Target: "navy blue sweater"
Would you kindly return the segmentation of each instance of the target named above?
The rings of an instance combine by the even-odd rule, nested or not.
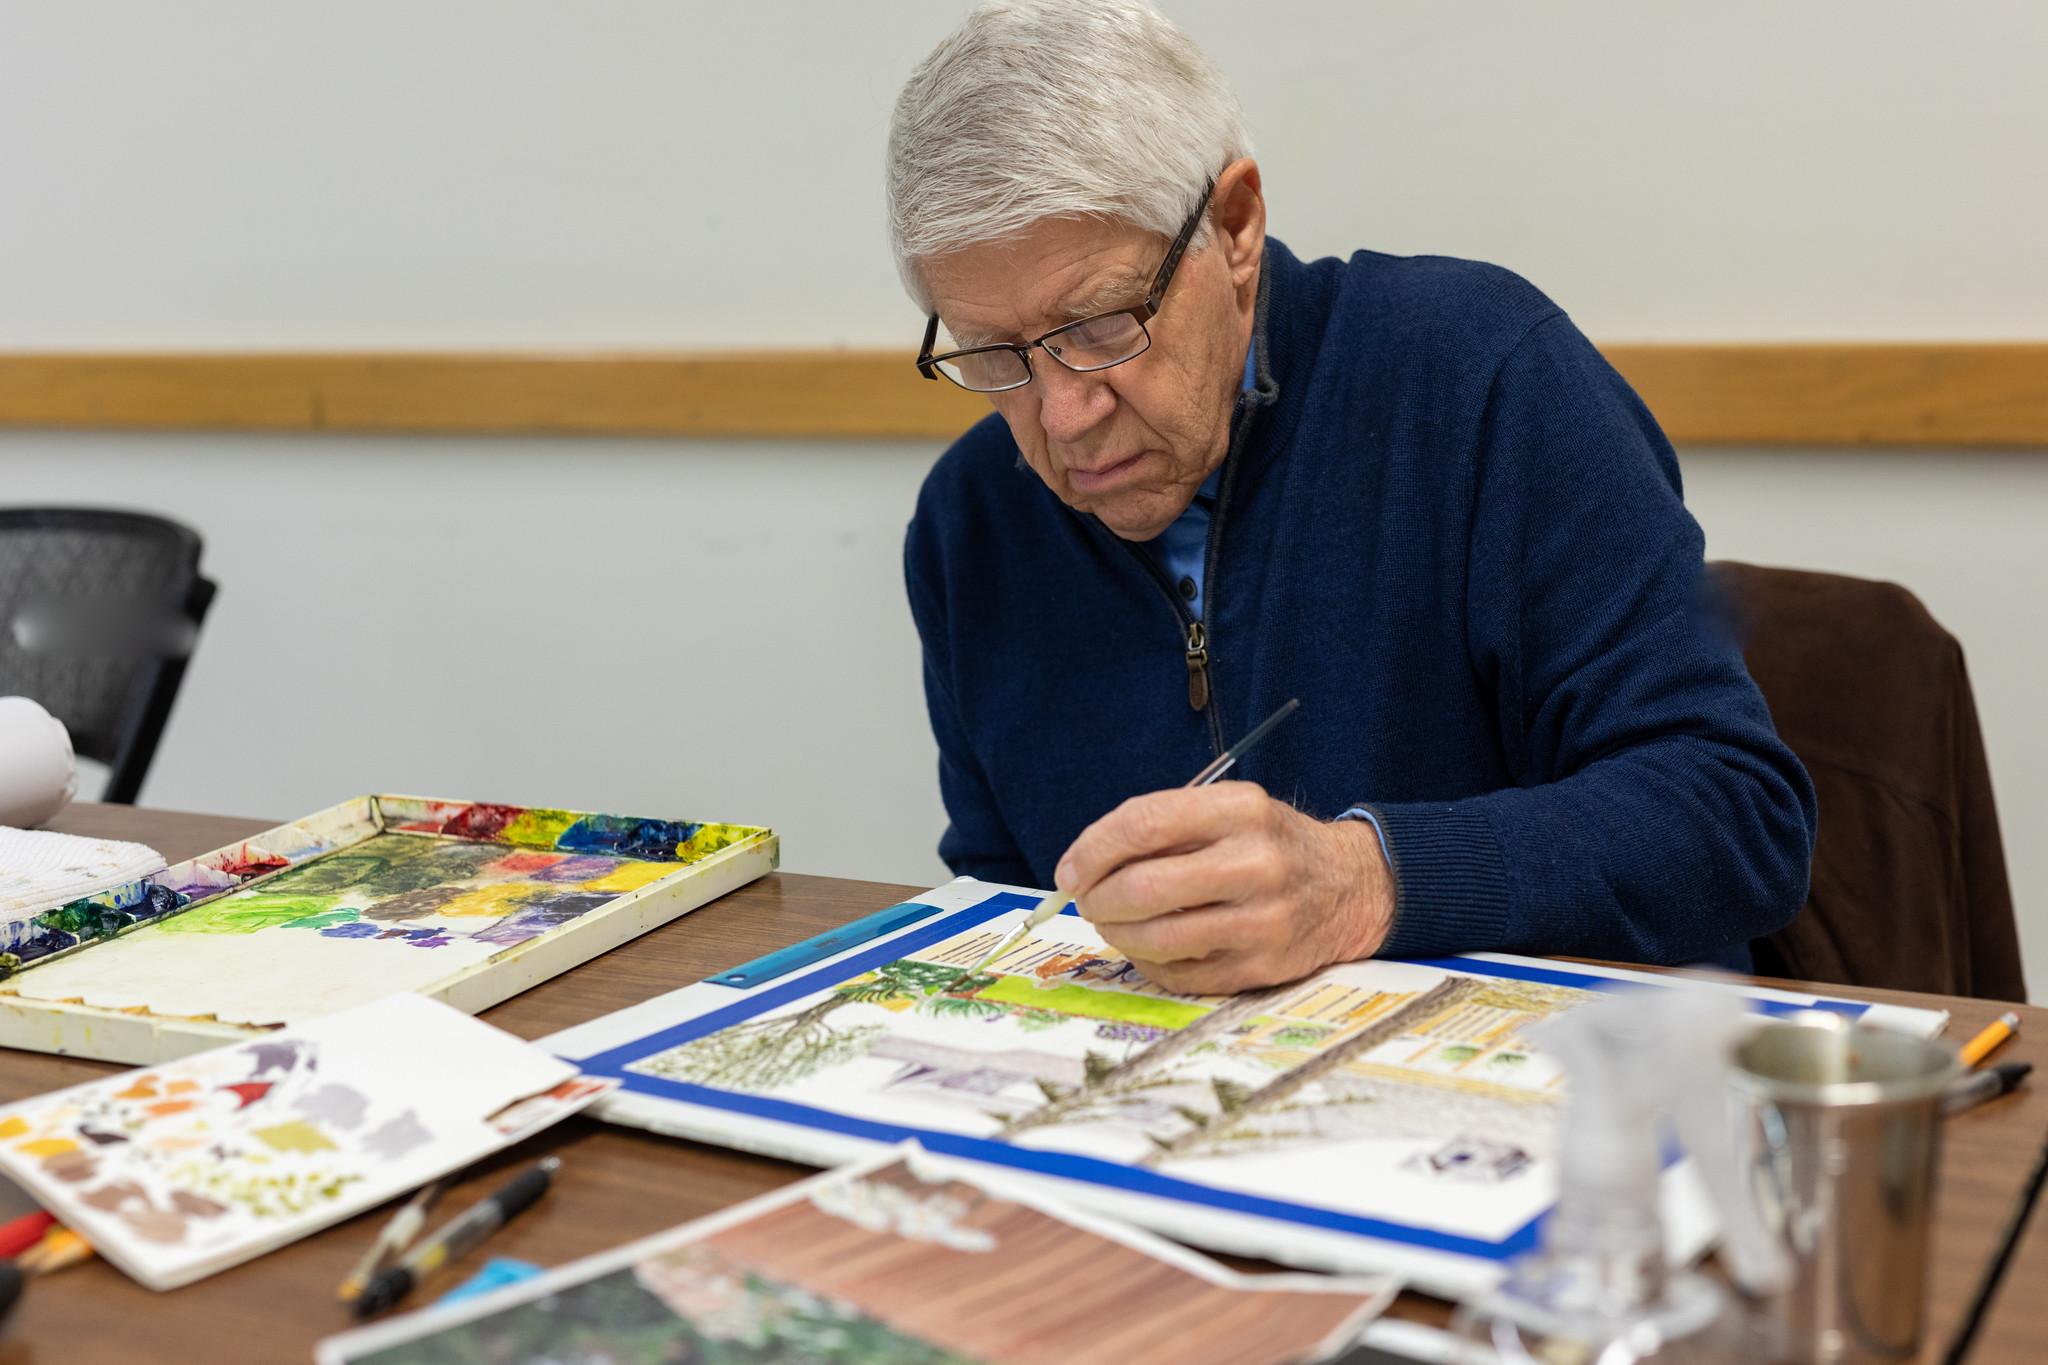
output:
[[[939,851],[956,873],[1049,887],[1058,858],[1085,826],[1131,795],[1177,786],[1288,697],[1304,708],[1233,772],[1321,818],[1364,804],[1382,822],[1398,894],[1387,956],[1495,949],[1652,962],[1747,962],[1747,942],[1785,925],[1804,899],[1816,815],[1812,784],[1781,741],[1732,641],[1701,611],[1702,534],[1682,503],[1675,455],[1643,404],[1558,308],[1518,276],[1477,262],[1364,254],[1304,263],[1268,239],[1254,333],[1257,384],[1239,399],[1207,553],[1207,705],[1193,707],[1186,613],[1152,559],[1060,502],[1023,463],[1003,421],[991,414],[955,442],[926,480],[906,542],[906,573],[950,824]]]

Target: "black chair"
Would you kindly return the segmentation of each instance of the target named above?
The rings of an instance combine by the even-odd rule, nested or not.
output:
[[[87,508],[0,508],[0,695],[22,695],[37,701],[67,726],[76,753],[106,765],[110,773],[102,801],[133,804],[155,753],[216,586],[198,572],[202,539],[188,527],[150,514]]]

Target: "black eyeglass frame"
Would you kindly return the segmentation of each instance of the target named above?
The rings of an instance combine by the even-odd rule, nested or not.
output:
[[[993,389],[973,389],[960,385],[969,392],[988,393],[1008,392],[1028,385],[1034,376],[1029,353],[1034,348],[1046,349],[1056,362],[1077,373],[1093,373],[1125,363],[1148,350],[1152,341],[1146,323],[1159,312],[1168,288],[1210,202],[1215,182],[1213,177],[1208,180],[1200,200],[1182,226],[1155,276],[1145,301],[1133,307],[1109,310],[1067,323],[1025,343],[1003,343],[958,349],[935,356],[931,353],[940,321],[935,311],[930,315],[916,364],[926,381],[940,378],[939,363],[967,356],[1008,350],[1018,356],[1024,367],[1025,377],[1016,383]],[[1128,356],[1096,366],[1074,366],[1061,359],[1046,343],[1074,330],[1111,318],[1128,315],[1135,320],[1145,341]]]

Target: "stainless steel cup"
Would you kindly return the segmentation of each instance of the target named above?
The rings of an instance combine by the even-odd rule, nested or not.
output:
[[[1814,1011],[1765,1024],[1735,1048],[1733,1082],[1749,1108],[1750,1174],[1765,1224],[1780,1237],[1795,1266],[1791,1288],[1767,1301],[1778,1359],[1801,1362],[1893,1362],[1915,1354],[1922,1334],[1943,1094],[1961,1069],[1951,1048],[1940,1043]]]

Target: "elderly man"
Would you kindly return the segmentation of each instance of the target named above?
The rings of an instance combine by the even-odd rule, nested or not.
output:
[[[1556,305],[1512,273],[1470,261],[1372,254],[1304,262],[1267,235],[1262,183],[1235,99],[1215,65],[1156,11],[1128,0],[1014,1],[979,8],[913,74],[898,99],[889,144],[887,203],[902,279],[928,316],[919,370],[987,395],[995,411],[956,441],[927,479],[906,542],[906,572],[950,824],[939,851],[957,872],[1072,891],[1109,941],[1168,988],[1221,993],[1294,979],[1336,961],[1486,949],[1745,966],[1750,940],[1783,926],[1803,901],[1815,819],[1814,794],[1728,640],[1702,611],[1702,535],[1682,503],[1674,454],[1646,409]],[[1291,696],[1303,710],[1238,766],[1237,781],[1180,789],[1210,759]]]

